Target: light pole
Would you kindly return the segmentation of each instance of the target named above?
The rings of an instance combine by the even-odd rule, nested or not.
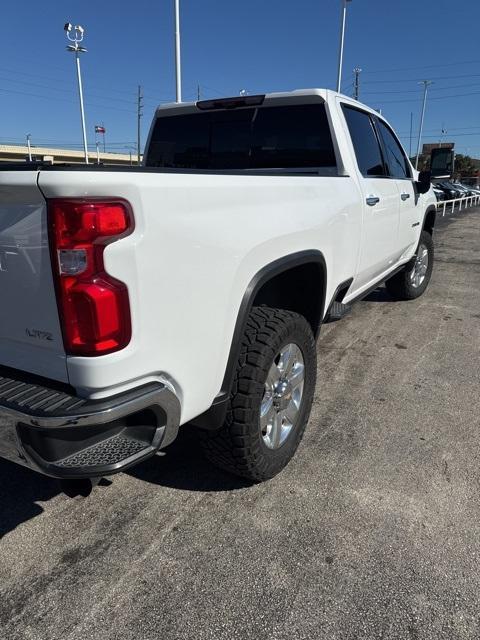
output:
[[[180,8],[179,6],[180,0],[174,0],[175,24],[175,61],[176,83],[176,102],[182,102],[181,75],[181,61],[180,38]]]
[[[138,88],[137,103],[137,164],[140,165],[141,163],[141,119],[143,116],[143,97],[142,88],[139,84]]]
[[[420,123],[418,140],[417,149],[415,167],[416,171],[418,168],[418,164],[420,149],[423,128],[425,111],[426,105],[427,89],[429,85],[434,82],[427,80],[422,81],[417,84],[423,84],[424,86],[423,102]]]
[[[413,121],[413,112],[411,112],[410,117],[410,126],[409,145],[409,159],[411,159],[412,155],[412,141]]]
[[[341,0],[342,7],[341,16],[340,38],[338,59],[337,82],[337,92],[340,92],[341,88],[342,73],[343,59],[343,53],[345,33],[346,15],[347,7],[347,3],[353,0]]]
[[[439,146],[441,149],[442,145],[442,136],[447,134],[447,131],[444,126],[444,123],[442,123],[441,134],[439,142]]]
[[[75,53],[76,66],[80,107],[82,128],[85,163],[89,164],[85,119],[83,96],[83,91],[81,75],[80,62],[79,54],[87,51],[87,49],[79,45],[83,40],[84,34],[83,26],[78,25],[74,26],[70,23],[65,23],[64,28],[68,40],[74,44],[70,45],[67,45],[67,50]]]
[[[137,151],[137,147],[135,146],[127,146],[124,148],[128,149],[129,153],[129,158],[130,166],[133,166],[133,160],[132,149],[135,153]]]
[[[355,76],[354,85],[354,99],[357,100],[359,99],[359,74],[361,73],[362,69],[358,67],[355,67],[353,71],[354,71],[354,78]]]
[[[26,138],[28,150],[28,154],[29,162],[32,162],[31,145],[30,141],[31,139],[31,134],[27,134]]]

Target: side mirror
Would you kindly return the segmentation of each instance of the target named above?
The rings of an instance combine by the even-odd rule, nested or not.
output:
[[[416,183],[417,193],[422,194],[426,193],[429,191],[431,184],[431,175],[430,171],[421,171],[418,176],[418,180]]]

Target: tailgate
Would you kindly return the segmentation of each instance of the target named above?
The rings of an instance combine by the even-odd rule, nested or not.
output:
[[[46,202],[37,186],[37,171],[0,171],[0,364],[50,378],[58,381],[67,382],[66,356],[64,351],[51,267],[48,239]]]

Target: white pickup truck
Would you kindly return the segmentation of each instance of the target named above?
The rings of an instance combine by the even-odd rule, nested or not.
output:
[[[432,272],[435,201],[428,173],[416,173],[391,127],[377,112],[347,97],[328,90],[316,89],[161,106],[156,112],[141,167],[51,165],[28,163],[0,167],[0,456],[61,479],[96,478],[120,471],[149,457],[172,442],[185,422],[197,428],[208,457],[223,468],[257,482],[274,476],[291,460],[308,422],[316,379],[316,341],[323,321],[343,316],[351,304],[383,282],[395,298],[414,299],[425,291]]]

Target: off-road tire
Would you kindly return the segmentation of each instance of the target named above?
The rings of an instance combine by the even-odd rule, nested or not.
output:
[[[310,413],[315,388],[316,374],[316,353],[315,342],[311,327],[304,317],[294,312],[266,307],[254,307],[249,316],[242,342],[225,421],[221,429],[213,432],[204,431],[202,435],[203,448],[208,459],[224,470],[256,482],[271,478],[280,472],[292,458],[302,438]],[[286,440],[279,448],[273,449],[267,447],[263,439],[259,421],[261,404],[268,372],[278,351],[291,342],[296,344],[301,350],[305,367],[303,393],[297,417]]]
[[[407,264],[405,268],[386,281],[385,285],[388,291],[395,299],[402,300],[412,300],[421,296],[427,288],[432,274],[434,258],[434,249],[433,240],[431,234],[426,231],[422,231],[416,253],[413,259]],[[414,286],[411,276],[415,266],[415,262],[419,251],[422,246],[426,247],[428,254],[428,265],[424,280],[419,286]]]

